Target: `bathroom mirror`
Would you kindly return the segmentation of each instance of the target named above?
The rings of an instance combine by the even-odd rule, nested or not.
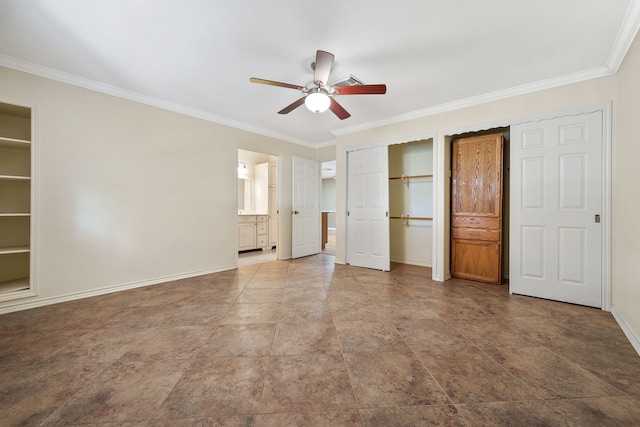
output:
[[[251,210],[251,180],[242,178],[238,178],[238,211]]]

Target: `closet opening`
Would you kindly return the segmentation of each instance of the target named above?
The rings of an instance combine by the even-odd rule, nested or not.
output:
[[[406,264],[432,268],[433,214],[433,139],[422,140],[389,145],[388,150],[389,178],[389,219],[390,259],[392,263]]]
[[[476,132],[463,133],[447,136],[444,141],[448,144],[448,159],[444,159],[450,168],[450,178],[446,184],[445,192],[449,195],[449,209],[446,213],[449,249],[448,253],[450,273],[452,277],[474,280],[496,284],[507,284],[509,276],[509,195],[510,191],[509,178],[509,151],[510,131],[508,126]]]
[[[278,175],[278,156],[268,154],[238,149],[238,177],[237,181],[238,195],[238,266],[268,262],[278,259],[279,218]]]

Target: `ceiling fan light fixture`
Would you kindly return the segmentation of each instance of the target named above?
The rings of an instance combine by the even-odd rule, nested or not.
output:
[[[326,111],[329,107],[331,102],[329,96],[325,93],[321,91],[317,91],[309,94],[305,98],[305,104],[307,108],[311,111],[315,113],[321,113]]]

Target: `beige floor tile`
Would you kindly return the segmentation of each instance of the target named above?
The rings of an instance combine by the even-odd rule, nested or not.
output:
[[[409,351],[410,349],[394,327],[388,322],[343,321],[342,321],[336,321],[336,327],[343,353],[383,352],[400,351]]]
[[[305,321],[332,322],[332,314],[329,304],[325,301],[295,301],[293,302],[283,302],[281,305],[280,317],[277,321],[286,323],[290,322]]]
[[[259,413],[325,411],[356,408],[356,403],[348,374],[341,355],[313,354],[312,355],[284,356],[271,357],[270,360]]]
[[[332,322],[293,322],[289,323],[278,323],[273,341],[273,345],[271,351],[271,355],[292,355],[315,354],[319,353],[326,354],[340,354],[340,347],[335,327]]]
[[[215,357],[207,359],[197,359],[175,385],[159,410],[157,416],[165,418],[213,417],[223,415],[246,414],[256,414],[262,392],[267,364],[267,358],[255,357]]]
[[[233,304],[220,323],[221,324],[241,324],[264,323],[275,323],[278,319],[280,315],[280,303],[257,303],[253,304]]]
[[[44,425],[61,425],[111,423],[116,423],[147,420],[153,417],[182,375],[189,364],[183,361],[150,361],[120,362],[111,365],[90,383],[80,391],[68,402],[52,414]]]
[[[214,357],[269,356],[275,329],[275,323],[267,323],[265,324],[230,324],[218,326],[203,347],[199,357],[206,358]]]
[[[517,378],[500,364],[471,344],[463,345],[458,341],[456,350],[443,357],[429,350],[423,350],[417,351],[417,355],[436,380],[442,387],[451,400],[455,403],[525,400],[541,398],[546,395],[546,390],[542,390],[534,384],[528,383]],[[433,346],[439,346],[436,341]]]
[[[308,288],[288,288],[284,289],[283,297],[282,301],[285,302],[318,301],[326,301],[326,295],[325,291],[323,287],[310,287]]]
[[[431,426],[460,427],[471,426],[457,410],[455,406],[451,405],[434,405],[432,406],[404,406],[383,408],[361,409],[360,413],[364,427],[375,426]]]
[[[270,289],[272,288],[245,288],[236,301],[239,303],[279,303],[282,301],[284,288]]]
[[[360,408],[428,405],[441,405],[451,403],[440,387],[414,354],[402,352],[389,352],[385,353],[352,353],[343,355],[350,373],[354,391]]]

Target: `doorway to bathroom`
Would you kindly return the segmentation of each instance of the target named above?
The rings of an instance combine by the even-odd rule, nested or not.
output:
[[[238,266],[268,262],[278,259],[279,214],[278,179],[278,156],[246,150],[238,149],[238,250]]]

